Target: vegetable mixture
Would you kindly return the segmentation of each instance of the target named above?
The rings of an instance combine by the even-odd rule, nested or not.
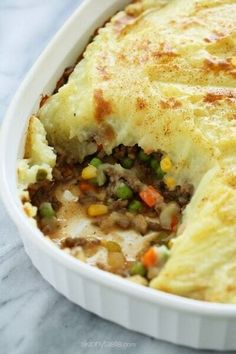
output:
[[[80,164],[65,163],[63,157],[59,157],[53,172],[53,182],[48,182],[42,172],[38,177],[38,182],[29,188],[32,204],[38,207],[37,220],[39,228],[46,234],[50,235],[58,225],[57,213],[62,205],[56,196],[55,190],[58,185],[72,181],[79,187],[80,195],[77,201],[90,219],[92,224],[99,228],[105,235],[115,230],[133,230],[142,236],[153,235],[150,243],[138,255],[136,261],[130,261],[126,259],[118,242],[90,237],[67,237],[60,241],[60,248],[67,250],[80,250],[79,258],[83,260],[102,249],[106,249],[108,256],[107,266],[98,263],[97,266],[108,271],[121,275],[141,284],[146,285],[156,276],[168,258],[172,240],[176,236],[176,232],[181,219],[182,211],[189,202],[193,192],[193,187],[189,184],[178,186],[169,174],[173,168],[173,164],[169,156],[160,151],[148,154],[136,145],[131,147],[120,145],[114,149],[111,155],[106,155],[103,149],[100,145],[96,154],[87,158]]]

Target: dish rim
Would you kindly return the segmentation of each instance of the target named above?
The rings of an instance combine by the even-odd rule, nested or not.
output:
[[[56,261],[62,265],[85,278],[88,278],[109,288],[115,289],[121,293],[140,299],[149,303],[162,305],[164,307],[189,313],[196,313],[203,316],[210,316],[224,318],[236,318],[236,306],[233,304],[213,303],[187,298],[153,289],[135,284],[113,274],[104,271],[83,262],[67,254],[58,248],[46,239],[39,229],[32,225],[29,218],[24,212],[18,197],[11,190],[8,178],[7,167],[7,157],[9,153],[9,140],[11,129],[14,128],[14,124],[21,101],[24,97],[25,91],[30,82],[32,82],[39,67],[43,65],[46,61],[48,56],[58,44],[62,35],[66,30],[72,21],[79,16],[80,12],[90,5],[93,0],[85,0],[65,23],[49,43],[33,66],[20,86],[7,111],[2,123],[0,139],[0,193],[4,204],[12,220],[27,236],[34,244],[49,255],[53,261]],[[25,122],[28,122],[29,117],[25,118]],[[18,156],[15,156],[15,162]]]

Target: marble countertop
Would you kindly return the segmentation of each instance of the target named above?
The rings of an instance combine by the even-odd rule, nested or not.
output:
[[[119,353],[123,352],[139,354],[144,353],[152,354],[197,353],[198,351],[169,344],[127,330],[117,325],[104,320],[86,311],[70,302],[57,292],[45,281],[34,267],[25,252],[20,238],[16,229],[0,202],[0,354],[45,354],[110,353]],[[3,118],[9,103],[25,75],[51,38],[82,0],[0,0],[0,7],[0,117]],[[112,344],[116,342],[122,343],[119,348]],[[106,348],[101,348],[101,343],[107,343]],[[200,353],[211,353],[205,351]]]

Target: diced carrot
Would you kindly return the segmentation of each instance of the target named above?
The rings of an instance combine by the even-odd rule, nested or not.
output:
[[[175,214],[172,218],[171,223],[171,230],[174,232],[176,232],[178,223],[178,218]]]
[[[79,187],[82,192],[87,192],[96,190],[95,189],[95,187],[89,183],[87,182],[80,182],[79,185]]]
[[[143,254],[142,261],[143,265],[147,267],[151,267],[155,266],[158,261],[158,256],[154,248],[152,247],[148,249],[144,255]]]
[[[139,194],[141,199],[150,207],[154,207],[157,202],[161,202],[163,199],[163,198],[159,192],[153,187],[151,186],[146,186]]]

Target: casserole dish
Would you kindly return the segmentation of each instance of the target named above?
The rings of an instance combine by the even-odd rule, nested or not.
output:
[[[102,1],[95,5],[94,1],[89,1],[75,14],[32,70],[13,102],[3,126],[1,144],[1,186],[3,198],[12,217],[18,226],[24,242],[26,250],[33,262],[47,280],[59,291],[70,299],[85,308],[103,317],[114,321],[127,327],[155,337],[177,343],[196,347],[222,349],[234,349],[235,311],[234,306],[202,303],[197,301],[188,300],[128,284],[123,280],[89,267],[74,260],[53,247],[44,239],[39,231],[33,227],[22,212],[20,202],[17,197],[16,179],[15,177],[16,159],[21,156],[23,138],[25,131],[28,116],[36,110],[40,98],[40,94],[50,92],[55,86],[56,80],[63,69],[73,62],[86,43],[89,35],[116,11],[124,6],[126,2],[118,2]],[[90,18],[87,23],[91,25],[81,30],[80,37],[78,26],[80,16],[84,19]],[[102,14],[95,21],[93,13]],[[15,141],[15,146],[8,146],[8,141]]]

